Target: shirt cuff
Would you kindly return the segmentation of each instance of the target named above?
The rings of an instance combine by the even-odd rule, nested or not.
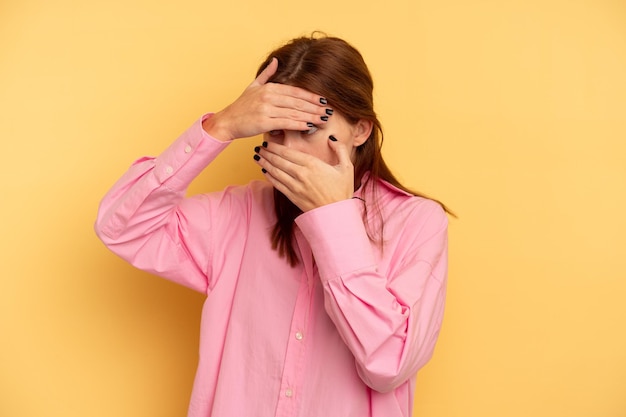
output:
[[[164,185],[173,190],[185,190],[191,182],[230,142],[222,142],[206,133],[202,127],[202,122],[213,115],[209,113],[200,118],[175,141],[160,155],[155,160],[154,174],[159,183]]]
[[[309,243],[319,270],[320,277],[323,282],[360,270],[371,267],[376,265],[373,249],[362,219],[363,214],[362,201],[355,199],[349,199],[323,206],[304,213],[296,218],[295,222]]]

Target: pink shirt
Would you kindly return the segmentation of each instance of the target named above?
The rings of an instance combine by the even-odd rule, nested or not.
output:
[[[376,231],[370,194],[357,191],[359,198],[338,202],[304,213],[296,219],[296,241],[302,262],[293,268],[271,248],[269,233],[275,222],[272,189],[268,182],[254,181],[246,186],[228,187],[225,191],[185,198],[185,190],[193,179],[228,145],[206,134],[198,121],[157,158],[139,159],[102,199],[95,230],[108,248],[137,267],[206,294],[202,317],[199,363],[189,409],[189,417],[410,417],[417,372],[431,357],[440,328],[444,307],[447,266],[447,217],[439,205],[427,199],[412,196],[382,181],[376,185],[384,220],[384,249],[368,238],[362,217],[365,206]]]

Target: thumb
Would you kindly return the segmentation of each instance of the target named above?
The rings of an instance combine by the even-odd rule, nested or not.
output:
[[[344,166],[353,165],[350,157],[350,153],[347,147],[343,143],[339,142],[335,136],[331,135],[329,137],[329,147],[333,150],[337,157],[339,166]]]
[[[270,62],[257,77],[254,82],[259,85],[263,85],[275,74],[278,67],[278,58],[273,57]]]

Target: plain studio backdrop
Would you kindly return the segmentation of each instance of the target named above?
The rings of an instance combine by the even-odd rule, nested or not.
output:
[[[94,235],[93,224],[99,199],[137,157],[158,154],[204,112],[220,110],[248,85],[265,53],[289,39],[318,29],[346,39],[362,52],[374,76],[376,105],[386,131],[384,154],[404,184],[441,199],[460,215],[450,223],[450,265],[448,301],[443,330],[433,359],[418,375],[415,417],[623,417],[626,413],[626,3],[622,0],[436,0],[303,2],[281,1],[4,0],[0,2],[0,219],[0,417],[165,417],[185,415],[196,364],[201,295],[136,270],[107,251]],[[235,143],[193,183],[190,193],[210,191],[261,176],[251,157],[260,137]]]

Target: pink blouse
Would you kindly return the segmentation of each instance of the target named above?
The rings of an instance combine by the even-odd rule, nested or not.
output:
[[[222,191],[185,198],[185,190],[193,179],[229,144],[208,136],[200,124],[210,114],[198,121],[157,158],[143,158],[134,163],[101,201],[95,232],[110,250],[140,269],[146,270],[206,294],[202,315],[199,362],[188,414],[192,417],[410,417],[417,372],[432,356],[443,316],[447,269],[447,218],[441,207],[431,200],[412,196],[382,181],[376,183],[376,198],[384,220],[384,248],[379,248],[378,239],[369,240],[363,218],[365,206],[370,230],[378,231],[372,192],[357,190],[358,198],[330,204],[304,213],[296,219],[296,243],[301,262],[293,268],[271,248],[270,232],[275,222],[272,188],[266,181],[254,181],[246,186],[229,187]]]

